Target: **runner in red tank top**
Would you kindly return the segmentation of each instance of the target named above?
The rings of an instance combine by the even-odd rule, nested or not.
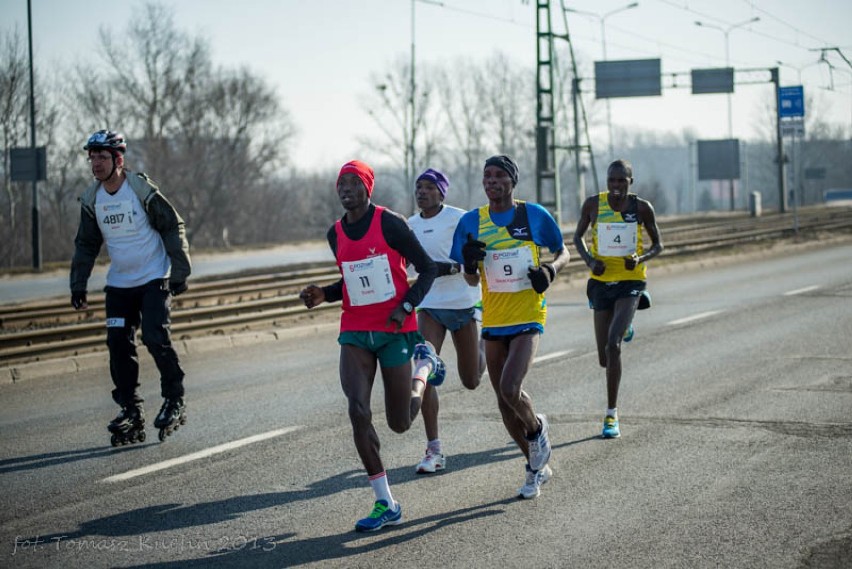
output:
[[[387,525],[396,525],[402,522],[402,508],[393,498],[379,451],[380,443],[371,419],[371,393],[377,368],[381,369],[388,426],[398,434],[408,430],[419,411],[423,392],[427,382],[439,383],[443,381],[444,367],[431,345],[425,342],[418,331],[414,309],[427,293],[437,273],[437,267],[424,250],[402,216],[388,209],[371,203],[374,180],[373,170],[361,161],[350,161],[342,167],[337,180],[337,195],[347,213],[331,227],[326,235],[343,278],[329,286],[308,285],[300,294],[306,306],[312,308],[324,302],[343,301],[339,339],[341,384],[347,399],[355,444],[375,494],[375,502],[371,513],[356,523],[355,531],[376,531]],[[417,280],[409,288],[406,270],[406,259],[413,264],[418,274]]]

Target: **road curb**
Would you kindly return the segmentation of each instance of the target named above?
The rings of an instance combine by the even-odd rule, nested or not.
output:
[[[323,333],[337,328],[340,324],[336,322],[311,325],[293,328],[283,328],[270,331],[259,331],[228,335],[216,335],[175,341],[173,344],[179,355],[197,354],[231,348],[278,341]],[[0,367],[0,385],[18,383],[33,379],[51,377],[64,378],[71,374],[98,368],[107,368],[109,363],[109,355],[106,351]]]

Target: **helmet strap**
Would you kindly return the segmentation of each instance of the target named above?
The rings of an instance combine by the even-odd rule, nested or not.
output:
[[[109,174],[104,178],[98,180],[102,183],[104,183],[109,180],[110,180],[117,170],[117,152],[111,152],[112,160],[112,168]]]

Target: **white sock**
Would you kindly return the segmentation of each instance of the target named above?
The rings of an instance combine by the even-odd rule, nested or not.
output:
[[[392,509],[396,510],[396,503],[393,498],[389,486],[389,484],[385,470],[380,473],[369,477],[369,481],[377,500],[385,500]]]
[[[608,408],[606,411],[606,416],[610,416],[617,420],[618,419],[617,408],[618,407],[614,408]]]
[[[442,454],[442,447],[440,439],[433,440],[429,440],[427,444],[427,448],[438,454]]]
[[[428,378],[432,369],[432,364],[430,360],[422,359],[424,360],[414,360],[414,370],[413,379],[417,379],[423,382],[424,384],[427,383]]]
[[[414,377],[420,379],[425,383],[427,382],[429,376],[432,371],[432,360],[428,359],[413,359],[414,373]],[[425,344],[428,345],[431,351],[436,354],[438,354],[430,342],[426,341]]]

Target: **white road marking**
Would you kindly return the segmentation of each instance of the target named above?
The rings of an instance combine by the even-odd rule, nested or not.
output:
[[[533,361],[533,363],[539,363],[553,359],[557,358],[562,357],[571,353],[570,351],[559,351],[553,352],[548,354],[537,357]]]
[[[668,325],[678,325],[692,322],[713,316],[722,312],[720,309],[715,311],[710,311],[697,314],[687,317],[671,321],[666,324]]]
[[[180,457],[175,458],[105,478],[99,482],[108,483],[122,481],[169,468],[204,458],[258,442],[290,433],[303,428],[303,426],[292,426],[263,433],[219,445]]]
[[[784,296],[791,296],[805,293],[810,292],[819,288],[819,285],[813,285],[801,288],[790,291],[784,293]]]
[[[565,356],[571,353],[570,349],[565,351],[559,351],[547,354],[534,358],[533,364],[538,363]],[[488,374],[487,370],[483,373],[482,378],[483,380],[488,378]]]

